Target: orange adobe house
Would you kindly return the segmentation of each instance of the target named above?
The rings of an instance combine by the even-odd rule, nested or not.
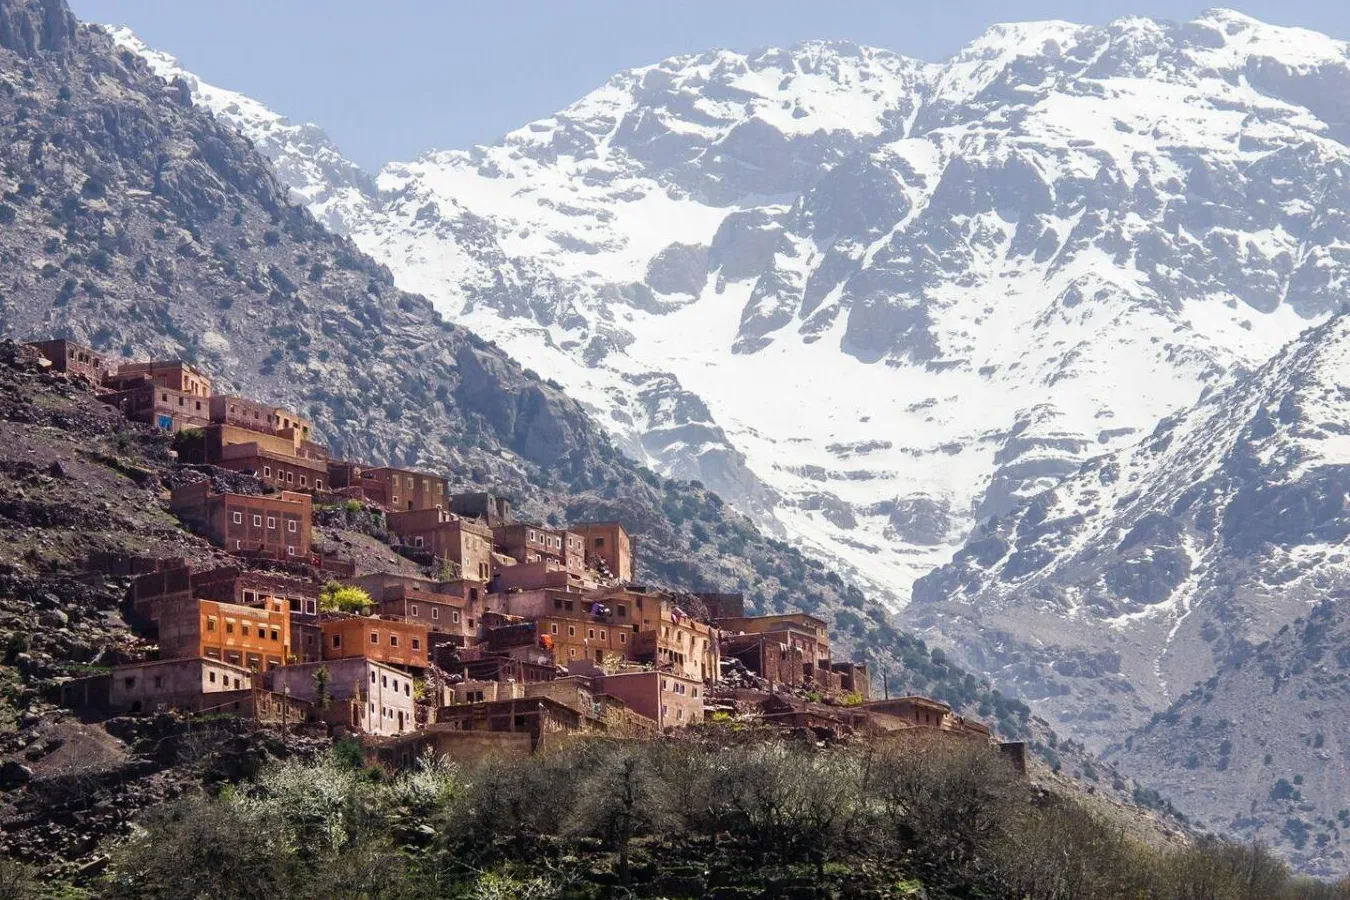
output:
[[[358,657],[390,665],[423,670],[428,664],[428,629],[425,625],[383,618],[364,616],[340,616],[326,619],[321,622],[323,659],[344,659]]]
[[[199,657],[223,662],[255,671],[264,671],[287,664],[292,657],[289,602],[282,598],[268,598],[262,606],[253,607],[207,600],[175,604],[161,613],[158,626],[161,657],[167,659]]]

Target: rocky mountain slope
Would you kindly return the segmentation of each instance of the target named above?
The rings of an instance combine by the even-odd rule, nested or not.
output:
[[[492,339],[592,409],[626,452],[666,473],[700,478],[767,526],[874,586],[893,607],[908,602],[911,581],[948,559],[977,522],[1056,482],[1089,456],[1134,442],[1227,374],[1251,370],[1338,304],[1350,240],[1345,214],[1346,118],[1337,98],[1350,81],[1347,45],[1310,32],[1265,25],[1236,13],[1214,10],[1184,25],[1131,17],[1097,28],[1055,22],[997,26],[946,62],[931,65],[870,48],[827,42],[745,54],[712,50],[621,73],[568,108],[484,146],[386,166],[374,192],[337,167],[329,188],[314,188],[311,149],[266,114],[186,75],[171,59],[151,53],[151,63],[254,139],[303,198],[322,195],[314,207],[444,313]]]
[[[624,520],[641,545],[640,576],[657,583],[690,589],[743,590],[755,610],[809,609],[830,620],[843,653],[867,651],[876,666],[889,668],[893,690],[909,686],[979,710],[1014,734],[1025,731],[1027,712],[896,629],[884,609],[820,563],[763,534],[706,489],[654,475],[619,452],[580,405],[472,333],[444,322],[426,300],[397,289],[389,273],[292,201],[266,162],[238,132],[194,105],[186,83],[166,84],[138,55],[117,47],[105,32],[79,24],[57,0],[0,0],[0,335],[67,335],[117,353],[187,357],[217,377],[217,385],[304,410],[338,454],[443,469],[458,484],[502,491],[525,516],[551,521],[592,518]]]
[[[1205,825],[1246,841],[1259,841],[1273,847],[1305,871],[1324,876],[1346,872],[1346,844],[1350,842],[1350,809],[1347,805],[1347,695],[1350,691],[1350,631],[1343,592],[1314,606],[1244,658],[1192,689],[1109,754],[1117,764],[1148,780],[1186,809],[1204,810]]]
[[[948,642],[959,659],[1023,698],[1060,728],[1096,747],[1125,745],[1120,764],[1165,786],[1183,811],[1224,827],[1283,842],[1297,858],[1345,871],[1337,831],[1328,845],[1302,845],[1269,803],[1267,776],[1284,766],[1303,766],[1318,777],[1318,804],[1300,811],[1335,817],[1335,798],[1350,795],[1350,781],[1338,743],[1300,745],[1298,736],[1334,731],[1338,658],[1350,656],[1334,605],[1350,597],[1350,316],[1343,313],[1310,330],[1261,368],[1161,424],[1139,445],[1091,460],[1059,485],[978,530],[952,563],[919,580],[905,616],[910,625]],[[1236,748],[1214,756],[1220,743]]]

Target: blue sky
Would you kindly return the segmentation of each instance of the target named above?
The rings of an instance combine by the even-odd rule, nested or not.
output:
[[[76,14],[88,21],[128,25],[147,43],[177,56],[202,79],[256,97],[293,120],[318,122],[350,157],[372,171],[387,161],[411,159],[432,148],[451,149],[492,141],[508,130],[557,110],[625,68],[651,63],[670,55],[722,47],[744,50],[814,38],[849,39],[935,62],[952,53],[995,22],[1055,18],[1095,24],[1134,14],[1186,21],[1214,3],[1173,0],[845,0],[683,0],[673,3],[638,0],[591,0],[466,3],[449,0],[69,0]],[[1350,40],[1350,3],[1340,0],[1252,0],[1229,5],[1264,21],[1310,28]]]

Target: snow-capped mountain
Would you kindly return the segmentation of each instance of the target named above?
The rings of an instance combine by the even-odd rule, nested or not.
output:
[[[1098,746],[1125,733],[1225,666],[1240,665],[1252,649],[1321,601],[1350,596],[1350,315],[1344,312],[1308,332],[1262,367],[1182,413],[1163,420],[1144,442],[1091,460],[1072,475],[1007,516],[981,526],[953,562],[918,581],[906,615],[912,624],[929,627],[965,658],[1047,714],[1061,728]]]
[[[631,454],[668,473],[700,479],[806,548],[859,575],[901,607],[914,580],[950,558],[977,523],[1052,485],[1090,456],[1132,443],[1210,386],[1253,368],[1338,305],[1350,256],[1344,197],[1350,121],[1340,100],[1350,83],[1347,45],[1310,32],[1271,26],[1218,10],[1183,25],[1133,18],[1094,28],[1055,22],[997,26],[948,61],[933,65],[846,43],[813,43],[746,54],[715,50],[624,72],[563,111],[511,133],[495,144],[388,165],[368,191],[339,164],[311,164],[332,148],[240,98],[185,77],[196,98],[249,134],[305,200],[394,271],[397,279],[588,404]],[[164,75],[182,74],[172,59],[150,55]]]

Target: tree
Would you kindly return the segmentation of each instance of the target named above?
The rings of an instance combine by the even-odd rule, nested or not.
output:
[[[315,700],[315,709],[322,710],[326,708],[330,698],[329,693],[330,675],[326,666],[321,665],[315,671],[312,678]]]
[[[320,593],[319,602],[321,612],[365,613],[373,603],[369,593],[363,589],[329,580]]]

